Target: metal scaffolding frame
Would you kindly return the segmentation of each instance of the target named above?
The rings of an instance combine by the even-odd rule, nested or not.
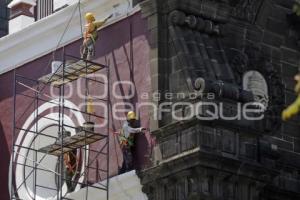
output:
[[[85,166],[83,173],[77,171],[76,176],[80,176],[75,180],[67,180],[81,188],[85,188],[85,199],[88,200],[89,188],[95,188],[100,190],[106,192],[106,199],[109,200],[109,130],[110,122],[109,117],[110,109],[109,105],[110,93],[110,73],[108,64],[104,65],[63,53],[63,61],[61,66],[53,73],[47,75],[37,80],[18,74],[14,70],[14,93],[13,100],[14,104],[13,119],[12,153],[11,172],[11,183],[10,200],[22,200],[19,196],[18,191],[22,185],[26,185],[26,181],[32,176],[33,182],[31,200],[37,200],[37,188],[41,188],[48,190],[56,191],[56,197],[52,198],[58,200],[69,199],[62,191],[63,186],[66,181],[64,165],[64,155],[68,152],[76,150],[78,155],[78,150],[81,157],[81,164]],[[71,108],[65,105],[65,83],[76,81],[80,79],[84,80],[85,100],[87,106],[89,91],[89,82],[93,82],[107,87],[106,99],[93,98],[106,103],[106,111],[103,116],[89,113],[87,110],[79,110]],[[84,117],[86,122],[92,118],[102,120],[106,119],[105,134],[82,127],[81,133],[69,137],[63,138],[63,134],[66,128],[75,130],[79,128],[65,124],[64,115],[68,110],[81,113]],[[38,121],[43,118],[54,122],[58,127],[58,137],[50,135],[44,134],[39,129]],[[56,149],[52,149],[57,154],[51,154],[51,151],[45,152],[35,146],[36,139],[40,136],[46,137],[56,140],[55,144],[49,146],[50,150],[54,145]],[[39,185],[37,175],[39,170],[55,174],[55,182],[56,188],[52,188],[46,185]],[[58,107],[58,119],[45,116],[45,114],[39,112],[39,106],[46,102],[52,104]],[[31,126],[26,129],[18,126],[18,122],[27,112],[34,113],[35,122],[34,129]],[[41,164],[43,159],[49,154],[58,156],[58,166],[55,170],[49,169]],[[16,144],[16,138],[21,130],[26,134],[33,134],[32,145],[28,147],[21,144]],[[15,177],[17,165],[22,165],[23,167],[30,168],[30,172],[25,178],[25,170],[24,173],[24,179],[22,183],[17,185]],[[31,99],[31,104],[18,116],[18,96]],[[97,186],[89,182],[89,170],[95,170],[97,175],[100,171],[105,177],[99,181],[97,176],[96,178]],[[103,70],[107,78],[107,82],[97,80],[88,77],[88,75]],[[59,94],[59,98],[58,102],[54,102],[52,97],[44,92],[45,88],[55,88]],[[105,157],[106,169],[98,168],[93,167],[93,163],[97,160],[100,155]],[[24,149],[33,152],[33,159],[29,158],[29,151],[26,156],[21,154],[16,150]],[[103,145],[99,148],[96,148],[89,144],[100,141]],[[25,163],[19,163],[17,157],[24,157]],[[38,158],[38,153],[44,153],[40,160]],[[84,175],[84,182],[78,181]],[[34,163],[28,166],[27,161]],[[105,185],[99,182],[105,180]],[[20,91],[19,87],[26,90]],[[71,59],[73,63],[67,63]],[[50,101],[44,98],[49,97]],[[76,165],[78,167],[77,158]],[[87,151],[89,155],[87,158]]]

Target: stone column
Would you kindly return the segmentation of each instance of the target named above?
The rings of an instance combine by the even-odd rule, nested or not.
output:
[[[10,34],[18,31],[23,29],[31,24],[35,21],[34,14],[34,7],[36,4],[35,0],[13,0],[8,6],[9,9],[10,7],[10,13],[9,28],[9,32]]]

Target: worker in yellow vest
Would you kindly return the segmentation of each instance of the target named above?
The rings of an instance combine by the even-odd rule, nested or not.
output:
[[[143,133],[146,129],[142,127],[136,127],[138,126],[137,122],[137,118],[135,112],[131,111],[127,113],[127,121],[125,121],[122,128],[119,136],[120,146],[122,150],[123,154],[123,163],[119,173],[124,173],[133,169],[133,162],[132,151],[135,144],[134,143],[134,135],[136,134]]]
[[[299,74],[295,76],[295,81],[297,81],[296,85],[294,89],[295,92],[297,96],[297,99],[289,106],[282,112],[282,118],[285,122],[286,121],[290,119],[296,115],[299,114],[300,110],[300,74]]]
[[[81,47],[81,58],[87,60],[91,60],[95,54],[95,43],[98,38],[98,34],[97,29],[104,25],[107,21],[108,19],[112,17],[112,15],[111,15],[102,21],[96,21],[95,16],[93,13],[86,13],[85,17],[86,21],[84,36],[83,35],[84,39],[82,46]]]

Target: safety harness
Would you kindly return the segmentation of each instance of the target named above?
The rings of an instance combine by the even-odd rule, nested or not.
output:
[[[120,144],[121,148],[129,148],[133,146],[134,144],[134,136],[131,135],[127,138],[124,133],[123,129],[121,129],[120,132],[119,136]]]
[[[90,28],[93,30],[89,31],[89,27],[87,27],[87,33],[89,37],[93,42],[94,44],[95,42],[98,38],[97,25],[96,26],[95,22],[92,23],[88,25],[93,27]]]
[[[76,168],[77,168],[78,160],[77,156],[72,152],[67,152],[69,153],[64,154],[68,157],[64,157],[64,162],[68,171],[74,174],[75,174]],[[72,166],[72,162],[71,157],[72,155],[74,159],[75,157],[75,162]]]

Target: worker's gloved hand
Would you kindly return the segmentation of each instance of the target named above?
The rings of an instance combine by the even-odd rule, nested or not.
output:
[[[141,132],[148,130],[147,129],[143,127],[140,128]]]

